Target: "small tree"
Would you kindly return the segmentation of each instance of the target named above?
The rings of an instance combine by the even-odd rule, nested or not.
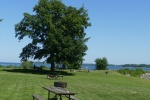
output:
[[[101,58],[103,59],[99,58],[98,58],[95,60],[96,64],[96,69],[99,70],[105,70],[108,65],[108,62],[106,57]]]
[[[31,68],[33,66],[33,62],[31,61],[23,61],[21,64],[21,68],[26,69]]]

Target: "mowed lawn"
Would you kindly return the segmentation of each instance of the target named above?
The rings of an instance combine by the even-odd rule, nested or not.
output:
[[[57,80],[47,79],[46,77],[46,73],[44,74],[37,73],[27,72],[22,71],[22,72],[11,69],[7,70],[2,70],[1,68],[0,73],[0,100],[32,100],[32,94],[38,94],[45,98],[47,100],[47,96],[48,92],[41,87],[46,86],[53,86],[55,82],[60,81],[67,82],[67,89],[78,93],[76,97],[81,100],[150,100],[150,80],[142,79],[139,78],[122,75],[115,71],[109,71],[108,75],[105,75],[105,71],[91,71],[88,73],[87,71],[79,72],[77,71],[72,73],[68,71],[67,72],[63,72],[64,76],[64,79]],[[67,100],[64,96],[63,100]],[[50,96],[53,97],[53,95]]]

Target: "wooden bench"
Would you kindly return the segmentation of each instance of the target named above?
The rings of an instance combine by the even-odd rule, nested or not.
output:
[[[33,96],[33,100],[36,100],[34,99],[39,100],[46,100],[44,98],[36,94],[31,95]]]
[[[70,97],[71,100],[80,100],[76,98],[77,97],[71,96]],[[69,97],[68,95],[67,95],[66,96],[68,99]]]

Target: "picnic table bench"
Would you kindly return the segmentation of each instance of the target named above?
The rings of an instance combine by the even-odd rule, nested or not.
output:
[[[39,100],[46,100],[44,98],[39,95],[35,94],[31,95],[33,96],[33,100],[36,100],[34,99]]]
[[[79,99],[71,95],[70,98],[71,100],[79,100]],[[69,98],[69,97],[70,96],[66,95],[67,98]]]

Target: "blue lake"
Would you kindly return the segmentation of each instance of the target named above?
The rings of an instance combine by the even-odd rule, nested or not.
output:
[[[127,68],[134,70],[138,67],[129,67],[115,66],[108,66],[106,67],[110,70],[117,70]],[[22,64],[20,63],[16,63],[4,62],[0,62],[0,65],[7,67],[5,66],[18,66],[18,67]],[[82,68],[87,69],[94,70],[95,69],[95,65],[94,64],[86,65],[88,64],[84,64],[83,63]],[[40,67],[42,64],[42,66],[46,66],[46,67],[50,68],[50,64],[46,63],[43,64],[39,63],[35,63],[35,65]],[[141,67],[141,69],[148,71],[150,71],[150,68],[145,67]]]

